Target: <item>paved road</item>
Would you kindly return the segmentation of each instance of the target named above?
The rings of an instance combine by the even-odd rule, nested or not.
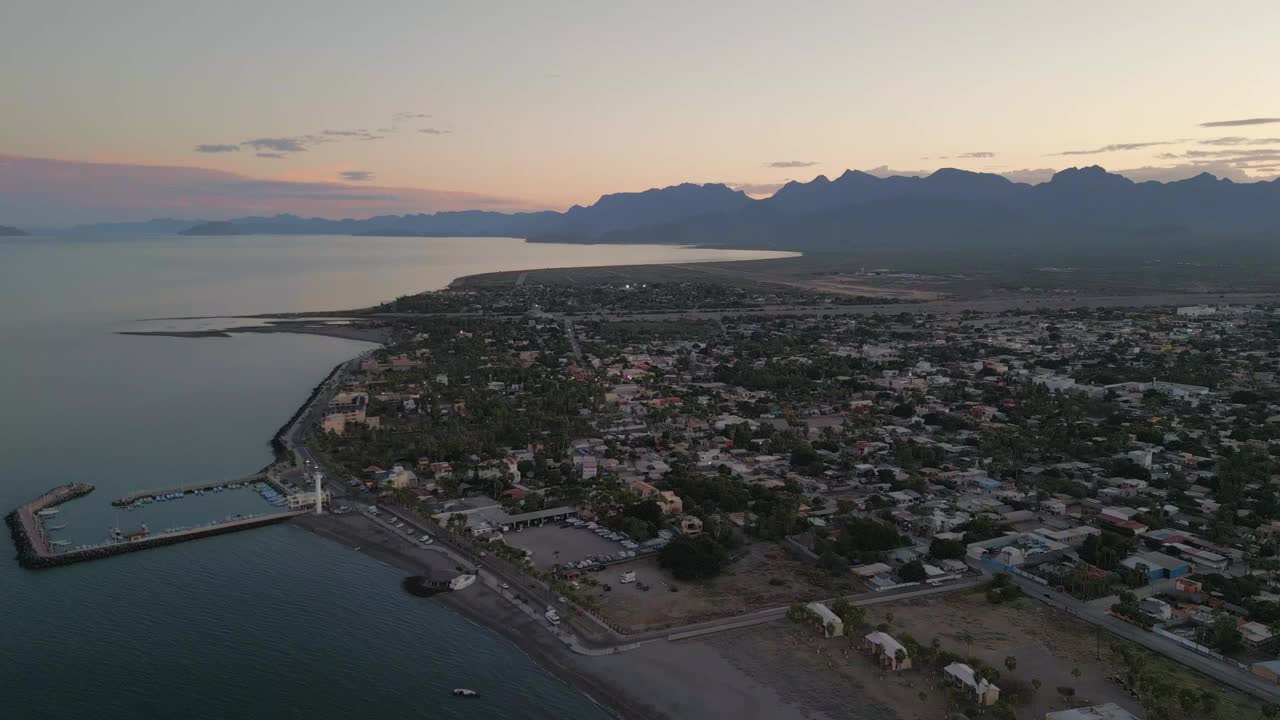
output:
[[[1047,604],[1155,652],[1266,702],[1280,702],[1280,688],[1246,672],[1195,652],[1171,640],[1111,616],[1106,611],[1084,603],[1072,597],[1013,574],[1012,579],[1029,595]]]
[[[564,326],[566,335],[571,344],[574,355],[580,364],[583,360],[583,354],[576,334],[573,320],[569,318],[564,318]]]

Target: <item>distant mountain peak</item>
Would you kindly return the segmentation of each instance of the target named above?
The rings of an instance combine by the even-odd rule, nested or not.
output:
[[[1106,186],[1113,187],[1134,185],[1133,181],[1121,175],[1112,173],[1097,165],[1068,168],[1057,172],[1052,177],[1048,184],[1060,187],[1093,187]]]
[[[1188,184],[1193,184],[1197,186],[1214,186],[1224,184],[1235,184],[1228,178],[1220,178],[1206,171],[1178,182]]]

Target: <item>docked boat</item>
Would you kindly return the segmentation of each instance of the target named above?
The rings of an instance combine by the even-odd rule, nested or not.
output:
[[[469,698],[479,697],[479,692],[465,688],[456,688],[451,691],[455,696]]]
[[[59,547],[66,546],[71,544],[71,540],[54,540],[50,541],[50,545]]]
[[[65,524],[52,525],[47,528],[49,530],[59,530],[64,529],[68,526],[64,523]]]
[[[58,514],[59,510],[55,508],[47,508],[41,510],[37,512],[37,515],[42,518],[46,518],[54,516]]]
[[[473,574],[465,574],[454,577],[449,583],[449,590],[456,591],[464,589],[472,585],[476,581],[477,576]]]

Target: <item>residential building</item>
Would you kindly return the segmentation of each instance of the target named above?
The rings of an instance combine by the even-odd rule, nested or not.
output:
[[[1000,692],[999,688],[985,679],[977,677],[974,669],[969,665],[962,663],[952,663],[944,668],[944,674],[949,683],[967,692],[973,701],[986,707],[995,704],[999,699]]]
[[[680,519],[680,530],[685,536],[695,537],[701,534],[703,530],[703,524],[701,520],[693,516],[686,515]]]
[[[823,604],[819,602],[812,602],[806,605],[806,606],[817,618],[823,629],[825,637],[829,638],[834,637],[843,636],[844,630],[842,619]]]
[[[884,632],[874,631],[864,636],[861,646],[863,651],[871,655],[883,669],[890,671],[898,671],[911,668],[912,661],[904,646],[891,636]]]

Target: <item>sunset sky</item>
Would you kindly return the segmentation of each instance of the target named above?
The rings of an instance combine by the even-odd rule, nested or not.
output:
[[[0,27],[0,223],[63,223],[170,216],[210,218],[279,211],[331,216],[468,208],[563,208],[607,193],[692,182],[723,182],[761,196],[785,181],[857,168],[881,173],[930,171],[943,166],[1001,173],[1035,183],[1064,167],[1098,164],[1138,179],[1183,178],[1205,170],[1240,181],[1280,176],[1280,2],[850,2],[483,2],[270,0],[206,2],[147,0],[18,2],[7,4]]]

